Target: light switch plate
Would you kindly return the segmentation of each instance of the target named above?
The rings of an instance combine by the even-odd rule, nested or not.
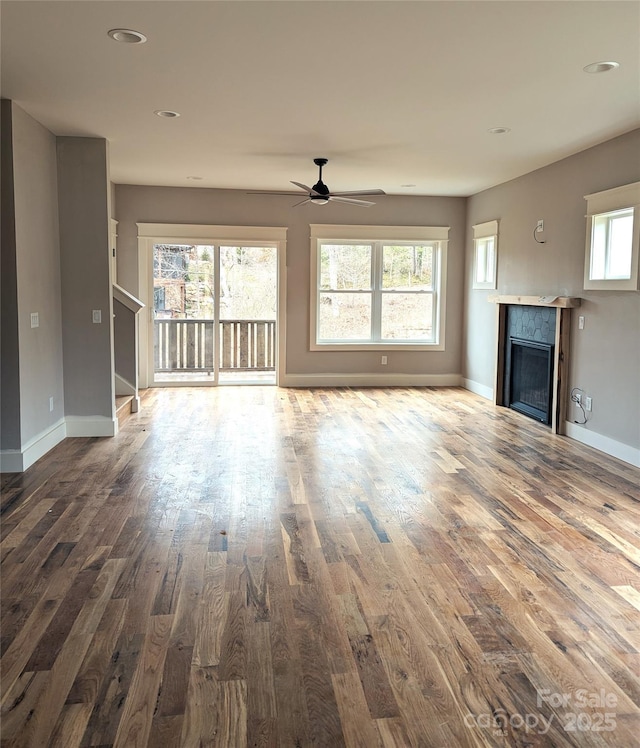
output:
[[[35,312],[30,314],[30,322],[31,328],[38,328],[39,326],[39,312]]]
[[[99,310],[92,310],[92,319],[93,323],[101,323],[101,310],[97,309]]]

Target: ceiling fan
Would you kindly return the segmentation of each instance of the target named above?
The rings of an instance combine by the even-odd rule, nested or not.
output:
[[[322,169],[328,162],[328,158],[315,158],[314,163],[319,167],[319,177],[317,183],[311,187],[295,181],[290,182],[308,194],[306,199],[294,205],[293,207],[310,203],[320,205],[330,202],[335,202],[356,205],[363,207],[370,207],[376,203],[365,200],[357,199],[351,196],[378,195],[385,195],[386,193],[380,189],[336,192],[331,192],[322,180]],[[256,191],[247,194],[260,194],[283,195],[291,196],[291,192]]]

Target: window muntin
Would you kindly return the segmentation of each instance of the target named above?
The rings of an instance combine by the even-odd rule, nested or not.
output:
[[[441,268],[444,242],[436,241],[341,241],[318,239],[316,244],[317,262],[314,300],[316,324],[312,334],[312,342],[319,346],[344,345],[374,347],[403,344],[411,346],[439,345],[439,315]]]

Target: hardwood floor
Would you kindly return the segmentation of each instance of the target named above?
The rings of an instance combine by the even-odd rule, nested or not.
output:
[[[640,732],[640,471],[550,432],[547,428],[460,389],[365,389],[289,390],[265,387],[155,389],[145,394],[142,410],[128,417],[115,439],[68,439],[23,474],[2,478],[2,748],[34,747],[311,746],[337,747],[596,746],[631,747]]]

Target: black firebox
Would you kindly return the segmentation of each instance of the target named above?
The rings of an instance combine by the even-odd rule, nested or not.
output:
[[[507,309],[504,352],[503,403],[521,413],[548,425],[552,423],[554,355],[556,318],[556,309],[519,305],[509,305]]]
[[[551,424],[553,355],[554,345],[510,338],[511,351],[510,382],[509,390],[510,394],[508,403],[511,408],[546,424]]]

